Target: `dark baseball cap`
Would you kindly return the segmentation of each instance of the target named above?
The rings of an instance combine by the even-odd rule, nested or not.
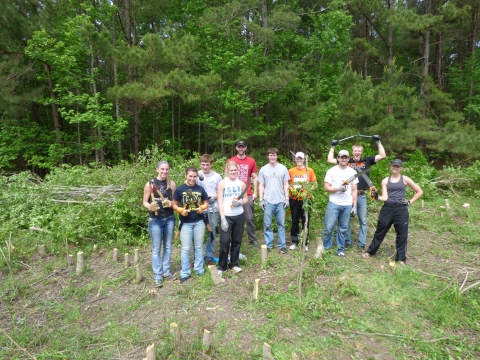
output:
[[[237,140],[236,146],[241,146],[246,147],[247,145],[245,141],[243,140],[239,140],[238,142]]]
[[[396,159],[392,161],[391,161],[390,165],[392,166],[396,166],[403,167],[403,163],[400,159]]]

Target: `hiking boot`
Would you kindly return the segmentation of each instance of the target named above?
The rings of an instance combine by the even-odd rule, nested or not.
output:
[[[281,254],[286,254],[287,253],[287,249],[285,248],[281,248],[280,251]]]
[[[182,284],[190,278],[190,276],[186,276],[188,277],[184,277],[182,278],[181,276],[180,280],[180,284]]]
[[[352,247],[352,243],[346,243],[345,245],[345,249],[347,249],[351,247]]]
[[[365,251],[365,245],[358,245],[358,249],[359,249],[363,251]]]
[[[240,267],[236,266],[235,266],[231,269],[236,273],[240,273],[242,270]]]
[[[255,240],[250,240],[250,244],[255,247],[258,248],[260,247],[259,243]]]
[[[297,247],[298,246],[294,243],[288,248],[291,250],[295,250]]]
[[[173,274],[170,274],[162,276],[165,277],[163,278],[170,280],[168,281],[172,281],[176,280],[176,278]]]
[[[342,252],[338,253],[337,255],[342,258],[346,258],[346,255]]]
[[[155,287],[158,288],[159,288],[163,286],[163,279],[156,279],[155,281],[154,279]]]

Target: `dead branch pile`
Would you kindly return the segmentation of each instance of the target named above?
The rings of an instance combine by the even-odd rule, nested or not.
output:
[[[51,189],[52,198],[50,200],[55,202],[72,203],[85,203],[90,201],[103,202],[107,202],[115,200],[116,194],[124,191],[124,188],[120,186],[90,186],[82,185],[78,187],[70,186],[53,186]]]

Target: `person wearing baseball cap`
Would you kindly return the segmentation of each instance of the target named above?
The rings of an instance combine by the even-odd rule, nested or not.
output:
[[[347,238],[347,234],[350,216],[355,211],[357,203],[357,190],[358,178],[356,178],[350,183],[345,184],[345,181],[357,173],[354,169],[348,166],[349,160],[349,154],[347,150],[340,150],[337,157],[338,164],[327,171],[324,180],[324,190],[329,193],[329,198],[324,219],[324,229],[322,233],[322,239],[325,250],[331,249],[333,240],[333,234],[336,224],[338,223],[336,242],[337,248],[337,255],[342,258],[346,258],[345,252],[345,242]]]
[[[408,208],[411,205],[421,197],[423,193],[422,189],[410,178],[401,174],[403,167],[403,162],[399,159],[394,159],[390,164],[391,176],[387,177],[382,180],[382,196],[378,196],[378,200],[385,202],[380,212],[377,225],[377,228],[372,241],[368,249],[362,256],[367,259],[376,254],[386,235],[391,226],[394,225],[396,236],[396,250],[395,261],[404,266],[407,259],[406,255],[408,238],[408,226],[410,219]],[[407,185],[416,193],[410,200],[405,199]]]
[[[299,224],[302,220],[302,230],[305,230],[305,225],[306,219],[304,206],[304,202],[307,202],[309,210],[311,203],[311,191],[316,189],[318,186],[316,176],[312,168],[305,169],[305,154],[302,152],[297,152],[295,155],[296,166],[288,170],[290,176],[289,185],[289,201],[292,221],[291,234],[292,245],[290,246],[290,250],[295,250],[299,244],[299,240],[298,238],[300,231]],[[305,251],[308,251],[308,233],[310,221],[307,222],[307,236],[305,246]],[[307,189],[308,189],[308,200],[306,197]],[[310,214],[308,214],[308,218],[310,219]]]
[[[247,185],[247,189],[248,203],[243,206],[248,237],[250,244],[258,248],[260,246],[256,239],[254,219],[254,204],[258,194],[258,177],[257,175],[258,171],[256,162],[253,158],[246,155],[247,145],[246,140],[238,140],[236,143],[236,147],[237,155],[229,159],[228,161],[235,161],[238,165],[238,172],[237,177]],[[251,185],[253,182],[253,194]]]
[[[370,187],[367,181],[371,173],[367,172],[362,176],[358,178],[358,198],[356,212],[357,213],[360,226],[357,247],[363,250],[365,249],[368,226],[367,217],[367,196],[370,192]],[[386,158],[385,150],[380,140],[380,135],[373,135],[372,139],[376,142],[378,150],[378,154],[367,157],[362,157],[363,151],[363,146],[359,144],[352,145],[352,156],[349,160],[348,166],[353,168],[358,172],[368,169],[380,161]],[[331,144],[331,148],[328,154],[327,161],[332,164],[338,164],[337,160],[334,156],[334,149],[339,144],[339,140],[333,140]],[[350,224],[350,219],[349,222],[346,243],[347,248],[351,246],[352,242]]]

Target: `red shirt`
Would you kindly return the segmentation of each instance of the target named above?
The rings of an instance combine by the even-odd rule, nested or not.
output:
[[[242,180],[248,186],[247,195],[250,196],[252,195],[251,186],[251,173],[257,173],[258,171],[255,160],[247,155],[244,159],[239,159],[237,155],[228,160],[233,161],[238,164],[238,179]]]

